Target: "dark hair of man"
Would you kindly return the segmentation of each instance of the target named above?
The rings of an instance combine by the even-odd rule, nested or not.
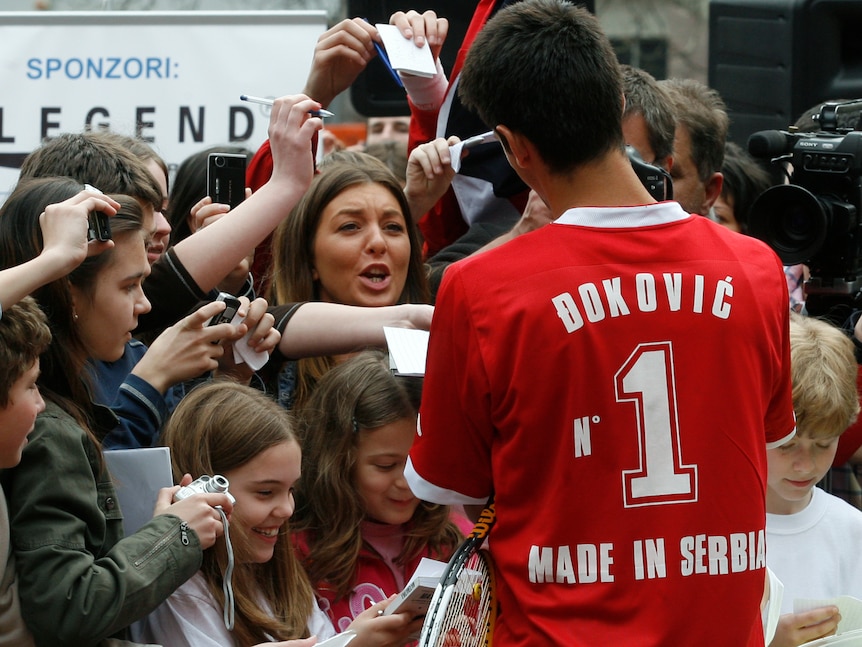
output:
[[[641,69],[622,64],[623,89],[626,101],[623,118],[634,113],[642,116],[647,126],[649,142],[657,160],[663,160],[672,155],[676,123],[671,99],[651,74]]]
[[[564,174],[615,149],[622,149],[622,91],[620,70],[615,53],[594,16],[581,7],[554,0],[524,0],[499,11],[478,35],[467,56],[459,83],[459,92],[463,105],[475,112],[491,127],[503,125],[527,138],[537,149],[543,160],[553,172]]]
[[[845,99],[831,99],[831,100],[815,104],[800,115],[796,122],[793,124],[797,131],[809,133],[824,130],[820,123],[815,117],[819,115],[823,107],[828,103],[841,103]],[[842,128],[857,129],[860,117],[859,110],[840,110],[836,112],[836,124],[837,128]]]
[[[156,211],[161,211],[163,198],[161,189],[153,175],[146,167],[146,163],[124,145],[128,138],[111,132],[103,131],[85,131],[80,133],[66,133],[45,142],[25,158],[20,173],[20,178],[31,178],[65,176],[90,185],[107,194],[122,194],[132,196],[144,204],[151,204]]]
[[[718,92],[698,81],[691,79],[674,78],[658,82],[668,92],[673,102],[677,123],[685,126],[688,130],[691,142],[691,154],[701,181],[705,182],[715,173],[721,171],[729,122],[725,104]]]
[[[723,180],[721,196],[726,199],[729,195],[733,200],[733,206],[734,216],[741,229],[741,233],[747,233],[748,227],[749,212],[754,201],[758,196],[772,185],[772,180],[767,170],[761,166],[759,162],[738,145],[732,142],[727,142],[722,169]]]

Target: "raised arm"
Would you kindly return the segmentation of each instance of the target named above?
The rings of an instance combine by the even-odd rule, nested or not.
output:
[[[311,150],[311,138],[322,126],[322,120],[309,116],[308,111],[321,108],[320,103],[302,95],[278,98],[272,107],[268,134],[273,158],[273,171],[270,180],[246,200],[219,220],[180,242],[174,248],[174,252],[201,290],[205,292],[213,288],[236,267],[238,263],[284,219],[309,186],[314,171]]]
[[[0,306],[4,309],[10,307],[41,286],[67,275],[88,256],[100,253],[113,245],[112,241],[87,241],[88,215],[91,211],[99,211],[114,216],[119,205],[109,197],[94,192],[82,190],[79,194],[61,203],[49,205],[39,218],[43,241],[43,250],[37,257],[25,263],[0,271]]]

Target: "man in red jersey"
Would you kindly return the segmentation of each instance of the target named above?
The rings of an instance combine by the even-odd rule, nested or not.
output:
[[[558,220],[506,244],[450,266],[443,278],[432,324],[419,430],[405,473],[416,496],[430,501],[476,505],[495,495],[497,519],[488,544],[496,563],[500,608],[494,644],[521,647],[540,645],[656,647],[705,644],[720,647],[761,646],[764,641],[760,612],[765,576],[766,447],[780,445],[794,434],[790,379],[787,290],[780,261],[765,244],[683,211],[677,202],[655,203],[636,176],[625,152],[621,126],[623,98],[618,60],[592,14],[558,0],[524,0],[500,11],[475,38],[458,83],[462,101],[496,130],[512,167],[544,200]]]

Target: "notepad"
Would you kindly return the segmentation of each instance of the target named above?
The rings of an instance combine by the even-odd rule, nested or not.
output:
[[[437,69],[427,42],[421,47],[417,47],[413,39],[405,38],[396,26],[380,23],[375,25],[382,40],[392,68],[400,72],[428,78],[435,76]]]
[[[798,613],[825,606],[837,606],[841,617],[837,630],[837,635],[852,632],[862,632],[862,601],[852,596],[840,596],[835,598],[825,599],[794,599],[793,606],[793,612]]]
[[[429,335],[429,331],[394,327],[384,327],[384,333],[390,356],[390,367],[396,375],[423,377],[425,373],[425,368]]]

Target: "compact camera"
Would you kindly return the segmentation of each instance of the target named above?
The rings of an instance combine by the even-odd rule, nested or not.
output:
[[[109,241],[112,237],[110,222],[109,218],[102,212],[90,212],[88,215],[88,240]]]
[[[235,503],[235,498],[228,492],[229,483],[228,479],[220,475],[211,476],[203,475],[188,485],[180,488],[174,496],[174,501],[180,501],[189,497],[195,494],[204,493],[222,493],[227,495],[232,504]]]
[[[854,299],[862,287],[862,132],[840,127],[835,115],[836,109],[846,104],[826,103],[816,118],[823,130],[818,132],[780,131],[763,131],[755,133],[748,140],[749,151],[754,157],[792,163],[791,183],[772,186],[755,199],[749,214],[749,232],[770,245],[786,265],[804,263],[809,267],[811,278],[806,285],[807,300],[814,304],[824,298],[837,301]],[[858,100],[847,104],[860,105]]]
[[[88,214],[88,240],[92,241],[96,240],[101,241],[106,241],[111,240],[112,232],[111,234],[110,218],[101,212],[94,211]],[[84,184],[85,189],[94,192],[101,193],[103,192],[89,184]]]

